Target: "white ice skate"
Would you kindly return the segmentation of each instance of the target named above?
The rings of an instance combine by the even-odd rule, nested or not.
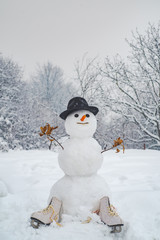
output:
[[[34,228],[38,228],[40,224],[49,225],[54,221],[60,226],[59,221],[60,223],[61,218],[62,208],[62,202],[56,198],[54,196],[51,200],[51,201],[47,208],[46,208],[40,211],[36,212],[34,212],[31,216],[31,226]]]
[[[111,203],[110,202],[108,197],[103,197],[100,201],[100,210],[99,214],[102,221],[103,222],[106,224],[108,225],[106,226],[112,227],[112,229],[111,233],[118,233],[122,231],[121,226],[123,226],[124,225],[122,220],[119,216],[115,210],[114,206],[109,204]]]

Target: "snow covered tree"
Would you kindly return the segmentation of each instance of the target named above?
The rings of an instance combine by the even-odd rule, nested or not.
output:
[[[47,63],[41,66],[39,65],[37,70],[35,74],[32,77],[33,82],[32,89],[33,87],[34,96],[38,96],[41,100],[41,101],[45,106],[50,108],[53,112],[59,113],[61,112],[64,104],[66,104],[72,95],[73,86],[69,83],[65,83],[63,76],[63,72],[60,67],[54,66],[51,62],[47,62]]]
[[[22,76],[22,72],[20,68],[15,62],[8,58],[6,58],[1,55],[0,56],[0,150],[7,150],[10,148],[14,149],[17,145],[18,144],[16,140],[15,135],[17,130],[16,128],[16,124],[19,120],[17,112],[19,108],[20,103],[19,101],[19,97],[21,90],[22,84],[21,80]]]
[[[39,137],[40,127],[48,123],[52,126],[60,126],[56,132],[56,137],[59,138],[65,134],[63,123],[63,121],[59,119],[59,113],[66,108],[67,103],[74,93],[74,89],[70,83],[65,83],[63,77],[63,73],[61,69],[57,67],[55,67],[50,63],[40,67],[34,77],[33,76],[34,81],[26,82],[22,81],[22,72],[19,66],[11,60],[0,55],[0,150],[6,151],[17,148],[26,149],[47,148],[50,144],[47,139]]]
[[[75,90],[71,83],[66,83],[64,79],[62,69],[56,66],[49,62],[41,66],[39,65],[34,75],[32,76],[32,80],[30,84],[30,100],[32,107],[32,116],[33,120],[31,120],[32,129],[38,133],[40,128],[48,123],[52,126],[58,126],[58,129],[56,131],[56,137],[59,139],[65,135],[64,125],[63,121],[59,118],[59,114],[65,109],[67,104],[70,99],[74,96]],[[39,138],[41,143],[41,147],[46,146],[46,142],[43,138]],[[36,144],[39,142],[38,140]]]
[[[95,134],[95,137],[102,147],[108,146],[113,143],[113,136],[111,133],[109,136],[109,125],[105,109],[103,109],[104,103],[102,95],[103,93],[102,85],[103,81],[103,76],[102,78],[101,72],[99,68],[99,64],[97,58],[89,59],[85,54],[81,61],[80,60],[76,62],[75,67],[75,71],[74,82],[76,85],[78,95],[85,98],[91,106],[92,105],[96,106],[99,108],[99,112],[97,117],[98,123],[97,130]]]
[[[106,102],[106,105],[110,106],[113,111],[123,116],[130,123],[135,123],[136,127],[136,130],[141,129],[138,133],[137,140],[135,137],[130,139],[135,142],[149,142],[148,147],[152,148],[156,148],[160,149],[160,23],[156,26],[149,24],[148,28],[145,34],[143,35],[136,31],[131,42],[127,41],[131,49],[131,54],[128,58],[129,61],[127,65],[120,57],[116,57],[112,62],[108,57],[105,61],[105,66],[102,73],[105,78],[106,82],[112,81],[114,85],[114,92],[116,93],[109,98],[110,104]],[[108,92],[104,91],[104,96],[108,95]]]
[[[76,84],[78,95],[86,99],[91,103],[92,103],[96,104],[96,99],[100,99],[101,91],[100,92],[101,89],[102,77],[99,70],[97,61],[97,58],[93,58],[93,59],[86,58],[86,56],[85,54],[81,61],[80,60],[76,62],[75,67],[75,75],[74,80]],[[98,104],[100,102],[98,101],[97,101]]]

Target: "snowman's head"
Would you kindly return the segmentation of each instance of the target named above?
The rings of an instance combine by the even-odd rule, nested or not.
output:
[[[81,138],[92,137],[96,130],[97,126],[97,121],[95,115],[91,112],[87,110],[78,110],[68,115],[65,121],[65,127],[67,134],[68,134],[72,137]]]

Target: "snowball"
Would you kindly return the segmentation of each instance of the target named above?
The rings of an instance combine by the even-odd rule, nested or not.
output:
[[[59,159],[59,164],[64,173],[71,176],[85,176],[90,175],[96,173],[101,166],[102,165],[103,157],[101,153],[101,147],[95,139],[91,138],[80,139],[76,138],[72,138],[67,140],[66,141],[63,145],[65,150],[61,150],[59,154],[58,161]]]
[[[68,176],[66,175],[53,185],[52,189],[51,190],[48,202],[50,202],[51,198],[55,196],[63,202],[63,213],[68,214],[82,216],[85,214],[87,216],[86,212],[94,211],[98,209],[99,209],[99,201],[102,197],[110,195],[110,191],[104,179],[98,175],[96,174],[90,176],[84,177],[79,177],[75,176],[75,177]]]
[[[72,137],[81,138],[92,137],[96,130],[97,126],[97,122],[96,118],[93,113],[89,112],[91,111],[83,110],[78,110],[80,111],[73,112],[73,113],[68,115],[67,119],[65,121],[65,128],[67,133]],[[89,116],[87,117],[82,121],[81,122],[81,118],[85,115]],[[79,117],[74,117],[77,116]]]

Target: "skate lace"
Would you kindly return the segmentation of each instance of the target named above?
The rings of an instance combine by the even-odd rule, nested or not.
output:
[[[82,224],[86,224],[91,222],[92,218],[88,216],[86,220],[82,222]]]
[[[108,212],[110,216],[118,216],[118,212],[117,214],[115,207],[112,205],[111,205],[107,207]]]
[[[51,204],[50,206],[49,204],[49,206],[41,211],[45,214],[47,214],[52,208],[54,214],[54,209]]]
[[[52,215],[51,213],[50,219],[53,223],[54,220],[58,226],[62,227],[63,226],[59,223],[58,222],[58,214],[59,213],[55,214],[55,211],[52,205],[49,205],[49,206],[41,211],[45,214],[47,214],[51,209],[52,211]],[[52,218],[54,214],[56,215],[54,216],[56,217]]]

